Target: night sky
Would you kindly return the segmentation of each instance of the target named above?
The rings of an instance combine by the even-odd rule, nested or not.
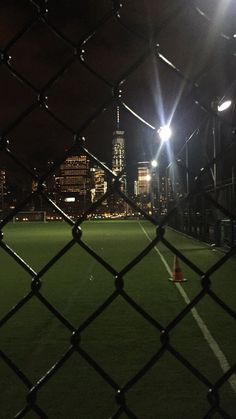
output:
[[[137,161],[152,158],[153,151],[158,147],[158,138],[148,124],[157,127],[167,122],[172,114],[173,137],[172,148],[176,155],[192,131],[208,118],[208,113],[194,102],[199,101],[208,109],[213,97],[221,97],[227,93],[235,98],[236,40],[233,36],[236,31],[236,1],[210,0],[197,0],[195,9],[191,0],[125,0],[117,18],[111,7],[117,3],[109,0],[51,0],[47,1],[7,0],[0,3],[0,44],[3,60],[0,66],[0,87],[1,91],[0,126],[1,137],[9,139],[10,149],[14,155],[30,168],[37,167],[40,173],[44,173],[47,160],[58,160],[72,144],[75,133],[85,137],[85,147],[110,167],[112,134],[115,128],[116,107],[118,103],[113,95],[113,90],[122,80],[120,100],[149,124],[142,123],[120,103],[120,128],[125,130],[128,171],[134,173],[131,168]],[[0,167],[5,167],[13,177],[19,172],[18,180],[24,177],[23,171],[7,157],[5,152],[0,153]],[[192,166],[196,172],[204,162],[204,152],[198,164],[196,157],[199,147],[199,139],[191,142]],[[224,117],[228,125],[236,125],[235,112],[231,111]],[[157,51],[178,69],[180,74],[162,59],[157,59]],[[207,137],[208,133],[204,127],[201,138],[201,147],[205,148],[203,134]],[[12,57],[8,65],[4,58],[6,54]],[[90,121],[97,111],[95,121]],[[43,96],[47,96],[47,101],[43,102]],[[43,6],[49,10],[43,13]],[[41,93],[41,107],[38,97]],[[198,86],[193,88],[193,81]]]

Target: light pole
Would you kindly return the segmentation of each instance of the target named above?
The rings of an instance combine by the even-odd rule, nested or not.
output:
[[[232,105],[232,100],[224,96],[224,97],[220,99],[216,99],[212,101],[211,106],[216,115],[213,115],[212,129],[213,149],[213,170],[212,175],[213,179],[214,189],[216,192],[217,184],[217,163],[216,165],[217,149],[218,141],[220,140],[219,135],[220,127],[220,123],[218,118],[217,115],[229,109]]]
[[[225,97],[224,95],[222,99],[216,99],[212,101],[211,106],[214,113],[212,123],[212,130],[213,152],[213,170],[212,174],[215,197],[220,204],[221,199],[226,200],[222,195],[221,189],[223,182],[223,165],[219,166],[219,162],[217,168],[217,155],[222,144],[221,141],[221,122],[218,116],[220,113],[224,112],[230,108],[232,104],[232,100]],[[216,245],[221,245],[221,234],[222,216],[220,212],[217,208],[214,208],[213,213],[213,218],[215,222],[214,231],[215,241]],[[219,180],[218,184],[220,189],[217,188],[217,180]],[[228,203],[223,201],[225,206]]]
[[[2,179],[0,179],[1,183],[1,209],[3,212],[4,206],[4,188]]]

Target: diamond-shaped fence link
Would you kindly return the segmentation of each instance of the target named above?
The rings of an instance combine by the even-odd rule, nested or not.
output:
[[[182,231],[204,239],[207,228],[202,220],[186,228],[192,216],[190,209],[193,201],[202,199],[222,214],[233,223],[236,219],[233,209],[223,205],[205,184],[204,175],[212,171],[214,167],[234,145],[234,132],[228,145],[205,164],[203,168],[197,173],[177,155],[172,161],[172,165],[177,165],[191,185],[190,189],[178,199],[160,220],[143,209],[122,190],[121,183],[122,173],[117,175],[85,146],[84,133],[103,113],[111,105],[119,106],[150,131],[155,131],[155,127],[144,117],[135,112],[126,100],[126,82],[152,57],[157,66],[163,66],[166,72],[181,80],[188,88],[188,99],[201,113],[201,120],[197,121],[192,134],[185,144],[201,132],[203,126],[214,118],[216,122],[220,119],[218,114],[208,103],[200,82],[205,75],[214,70],[215,62],[211,62],[200,72],[191,77],[172,63],[161,49],[161,38],[166,29],[177,22],[184,9],[189,14],[194,13],[205,21],[205,26],[210,25],[211,19],[191,0],[176,1],[174,6],[170,7],[170,2],[159,2],[163,10],[163,17],[157,28],[153,27],[145,32],[139,30],[139,25],[126,19],[126,14],[135,2],[129,1],[122,3],[118,1],[102,2],[100,6],[102,11],[98,17],[94,16],[79,33],[79,40],[74,41],[61,30],[54,16],[54,12],[58,6],[71,7],[62,2],[29,0],[20,2],[3,1],[1,6],[20,14],[21,8],[25,10],[21,24],[16,25],[11,36],[1,50],[0,65],[3,82],[9,73],[14,80],[18,96],[28,94],[28,98],[22,109],[19,105],[17,114],[13,114],[1,128],[0,146],[2,155],[37,185],[33,192],[25,194],[22,199],[18,199],[15,207],[3,217],[0,223],[1,231],[9,223],[34,199],[38,197],[67,223],[71,230],[71,240],[37,272],[5,242],[3,232],[1,236],[0,246],[32,279],[28,293],[15,304],[0,320],[0,329],[35,297],[71,334],[67,350],[37,382],[31,382],[6,352],[0,349],[0,357],[6,365],[21,381],[28,392],[24,405],[15,417],[20,418],[25,417],[32,411],[40,418],[47,418],[47,412],[42,410],[38,401],[38,395],[47,382],[66,364],[73,354],[77,354],[93,368],[96,373],[114,390],[114,399],[117,404],[117,410],[110,414],[112,418],[124,417],[137,418],[127,402],[127,394],[159,361],[167,352],[185,369],[205,386],[210,408],[205,414],[204,418],[214,418],[216,413],[223,418],[231,418],[229,414],[221,405],[219,396],[222,386],[236,373],[236,363],[214,384],[173,346],[169,333],[183,320],[198,303],[208,296],[235,320],[236,312],[211,289],[211,275],[227,262],[235,253],[236,249],[235,243],[231,242],[227,252],[219,261],[206,271],[202,270],[165,238],[165,229],[168,224],[175,226],[175,221]],[[99,365],[80,344],[83,332],[119,297],[160,334],[161,347],[136,374],[121,388],[114,378]],[[124,276],[143,260],[158,243],[164,244],[172,253],[176,255],[201,278],[202,289],[166,327],[157,321],[126,292]],[[65,316],[45,298],[41,292],[43,276],[72,248],[78,246],[83,249],[114,277],[114,290],[97,309],[75,328]],[[115,193],[134,210],[156,227],[156,237],[121,270],[117,270],[83,240],[83,222]],[[45,185],[47,181],[72,152],[86,154],[89,159],[104,170],[110,182],[107,192],[97,201],[93,203],[76,219],[70,217],[50,196]],[[73,139],[73,144],[63,152],[42,176],[30,168],[19,149],[15,150],[10,141],[15,129],[24,126],[24,121],[38,111],[42,112]],[[83,71],[102,86],[98,93],[99,97],[89,114],[82,114],[82,120],[69,122],[49,103],[57,85],[65,83],[65,94],[69,96],[71,91],[67,87],[70,71],[75,71],[78,78]],[[96,36],[100,33],[101,39],[97,44],[98,48],[108,38],[110,25],[116,25],[125,40],[131,38],[138,44],[142,45],[141,52],[133,57],[122,66],[122,72],[113,78],[99,65],[93,65],[94,61],[87,59],[91,48],[92,54],[96,55]],[[40,83],[35,82],[35,64],[30,56],[34,50],[28,51],[30,64],[15,59],[14,53],[26,58],[21,45],[27,36],[32,37],[31,45],[33,49],[36,26],[43,37],[47,33],[42,52],[49,59],[51,44],[58,49],[58,57],[62,58],[49,74],[44,75],[43,68],[39,70],[40,74]],[[233,39],[222,32],[218,34],[219,42],[224,42],[230,50]],[[233,124],[226,120],[220,120],[224,127],[232,132]],[[98,52],[95,59],[107,62],[102,53]],[[88,8],[95,11],[95,2],[90,2]],[[91,92],[86,92],[92,101]]]

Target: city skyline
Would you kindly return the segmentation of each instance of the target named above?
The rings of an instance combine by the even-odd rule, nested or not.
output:
[[[213,24],[216,10],[221,10],[219,3],[216,9],[213,4],[182,8],[179,4],[151,0],[147,4],[137,3],[130,9],[127,3],[118,6],[119,13],[105,1],[101,0],[93,7],[89,4],[59,2],[56,9],[52,1],[48,2],[48,8],[41,10],[41,2],[24,2],[23,8],[13,1],[11,7],[7,3],[2,7],[0,19],[2,30],[0,37],[2,94],[5,102],[0,111],[1,144],[0,167],[6,171],[7,181],[18,203],[26,196],[35,173],[40,178],[47,174],[47,161],[61,162],[76,139],[84,137],[87,150],[112,170],[111,134],[117,121],[116,111],[118,106],[126,143],[126,166],[127,188],[130,194],[136,175],[137,162],[151,160],[160,146],[157,131],[160,126],[171,122],[173,130],[173,139],[170,144],[171,154],[169,159],[162,159],[163,170],[178,159],[182,168],[181,179],[183,190],[194,186],[195,178],[201,177],[207,188],[223,188],[225,183],[234,185],[235,169],[235,140],[235,60],[234,5],[225,8],[223,13],[219,13],[216,29]],[[211,104],[231,95],[233,107],[220,116]],[[169,14],[176,17],[176,27],[166,21]],[[126,18],[133,35],[127,33],[122,24]],[[214,162],[218,155],[222,154],[222,164]],[[103,34],[109,27],[109,38]],[[212,138],[212,131],[217,132],[217,138]],[[152,44],[147,42],[151,32]],[[217,119],[217,130],[213,127]],[[224,66],[220,65],[224,56]],[[102,21],[107,15],[107,22]],[[64,12],[67,18],[65,23]]]
[[[195,104],[195,98],[205,103],[205,86],[208,81],[208,91],[210,102],[215,95],[221,97],[231,89],[234,78],[234,64],[230,62],[226,70],[221,69],[224,81],[221,85],[215,80],[220,70],[217,60],[212,74],[204,75],[200,84],[200,97],[189,97],[189,89],[186,83],[180,80],[160,58],[157,62],[152,54],[131,77],[127,76],[122,83],[120,96],[111,98],[109,85],[92,77],[91,72],[85,70],[80,62],[75,61],[61,79],[47,91],[45,102],[43,93],[34,111],[23,118],[20,126],[15,126],[14,122],[28,106],[38,100],[33,89],[13,77],[8,76],[3,72],[3,94],[5,101],[0,113],[1,133],[6,134],[11,147],[18,157],[29,165],[44,167],[47,160],[60,158],[63,151],[71,145],[75,133],[85,136],[87,147],[103,161],[110,162],[110,133],[114,124],[114,110],[119,102],[123,125],[127,138],[127,160],[130,166],[135,155],[135,162],[151,158],[151,144],[152,130],[131,115],[136,114],[155,127],[163,123],[162,119],[168,120],[174,109],[173,124],[175,128],[175,141],[173,148],[180,149],[186,137],[190,134],[204,114],[200,107]],[[34,86],[37,92],[59,71],[71,56],[74,44],[87,31],[87,19],[83,20],[87,13],[94,23],[109,8],[104,1],[97,3],[95,16],[91,11],[91,5],[80,5],[73,1],[70,6],[59,3],[56,11],[49,10],[50,17],[55,17],[56,25],[69,40],[71,47],[62,42],[44,25],[34,26],[29,30],[29,35],[22,36],[8,52],[12,57],[11,64],[14,69]],[[115,92],[116,80],[122,80],[122,76],[145,49],[145,43],[131,37],[126,38],[121,30],[115,26],[110,39],[104,45],[102,35],[97,34],[97,43],[92,39],[84,44],[85,52],[83,58],[88,60],[88,65],[94,68],[96,72],[112,84]],[[195,74],[207,65],[207,54],[198,55],[198,63],[187,41],[183,43],[182,30],[179,29],[174,43],[169,43],[165,33],[159,37],[161,49],[167,52],[167,59],[184,73]],[[3,51],[18,28],[34,14],[34,7],[25,5],[20,11],[16,1],[12,11],[16,21],[16,28],[10,24],[12,15],[3,8],[1,20],[3,30],[0,37],[0,46]],[[150,13],[158,26],[168,13],[170,5],[160,6],[158,1],[151,1],[142,9],[141,4],[135,6],[144,19],[137,22],[138,28],[142,30]],[[199,21],[200,28],[195,22],[195,16],[189,15],[192,37],[198,50],[207,36],[203,12]],[[210,56],[216,54],[216,44],[221,54],[228,45],[226,40],[214,34],[208,46]],[[90,119],[95,111],[104,102],[93,99],[99,95],[109,104],[104,106],[105,122],[101,112],[92,124],[83,124]],[[231,37],[232,14],[227,13],[227,17],[221,16],[226,33]],[[201,6],[204,12],[213,15],[212,6]],[[186,18],[184,9],[179,16],[180,23],[184,22]],[[92,57],[97,47],[100,58],[99,62]],[[35,59],[30,65],[25,56],[26,52]],[[132,14],[127,5],[123,5],[122,13]],[[62,11],[65,7],[68,24],[65,24]],[[179,58],[177,47],[180,42],[183,53]],[[174,105],[181,89],[180,101]],[[87,49],[93,51],[89,55]],[[116,42],[114,46],[112,35]]]
[[[72,152],[53,172],[53,174],[46,179],[46,190],[49,197],[67,213],[70,215],[77,216],[88,209],[90,205],[100,199],[107,191],[109,187],[109,180],[103,168],[89,159],[89,157],[81,152],[76,153]],[[150,213],[154,213],[160,211],[164,213],[166,209],[167,192],[166,187],[167,183],[164,180],[162,188],[158,182],[150,161],[136,163],[136,169],[135,178],[128,192],[127,187],[127,181],[131,185],[126,171],[125,138],[125,131],[121,129],[119,107],[116,108],[116,120],[115,129],[111,138],[110,146],[112,151],[111,168],[114,174],[117,175],[122,172],[121,185],[121,191],[133,198],[142,210],[146,210]],[[1,189],[2,209],[14,208],[15,197],[8,187],[7,180],[7,172],[2,170],[0,182]],[[127,213],[127,209],[122,199],[118,198],[102,202],[101,208],[98,212],[106,213],[110,212],[119,214]],[[29,208],[33,211],[45,211],[45,207],[41,199]],[[37,189],[38,182],[33,179],[28,192],[35,192]],[[54,161],[48,161],[48,167],[49,173],[54,167]]]

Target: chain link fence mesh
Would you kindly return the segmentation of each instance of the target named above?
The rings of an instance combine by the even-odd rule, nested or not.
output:
[[[234,204],[227,205],[219,199],[215,189],[206,185],[206,176],[211,177],[215,164],[223,161],[225,156],[234,151],[235,135],[232,120],[222,119],[212,106],[206,93],[206,83],[217,75],[218,63],[228,65],[234,58],[234,37],[224,32],[224,27],[217,35],[220,53],[216,60],[210,60],[201,68],[195,59],[192,71],[171,62],[162,49],[162,40],[167,38],[167,47],[173,43],[174,31],[168,40],[168,29],[181,26],[181,15],[194,16],[197,26],[200,19],[207,32],[212,19],[201,9],[201,2],[188,1],[156,2],[156,7],[160,17],[157,27],[153,23],[149,26],[141,20],[142,2],[128,1],[90,2],[86,5],[67,2],[26,0],[21,2],[3,1],[0,7],[3,17],[3,34],[1,44],[0,77],[4,86],[10,76],[13,88],[2,101],[12,102],[10,114],[2,114],[0,146],[3,160],[7,159],[15,170],[37,185],[33,192],[23,191],[13,209],[4,213],[0,225],[2,230],[33,200],[38,198],[66,222],[71,229],[72,239],[37,272],[6,243],[2,233],[0,246],[17,264],[31,276],[32,282],[27,294],[0,319],[0,329],[35,297],[72,334],[68,349],[37,382],[33,383],[4,351],[0,350],[1,359],[6,365],[21,380],[28,392],[24,407],[16,414],[16,418],[26,417],[32,411],[40,418],[49,417],[37,401],[41,390],[75,353],[79,354],[113,390],[117,408],[110,417],[117,418],[125,414],[129,419],[137,417],[128,404],[125,396],[167,352],[204,385],[208,395],[209,409],[203,418],[213,418],[217,412],[223,419],[232,417],[220,404],[219,395],[222,387],[236,371],[236,363],[212,385],[204,374],[193,366],[172,344],[169,334],[206,295],[236,320],[236,313],[211,288],[211,276],[235,254],[236,247],[232,240],[224,257],[205,273],[165,238],[165,228],[169,224],[174,227],[182,225],[182,231],[204,239],[209,235],[209,224],[200,218],[209,207],[231,222],[235,222]],[[170,90],[181,80],[187,90],[186,101],[193,108],[193,137],[202,137],[207,124],[220,121],[224,130],[223,135],[229,139],[227,145],[212,157],[212,153],[205,151],[206,159],[203,167],[194,170],[187,159],[180,158],[181,151],[172,156],[172,168],[175,164],[183,174],[185,192],[176,199],[161,220],[143,210],[121,188],[121,176],[116,176],[109,167],[88,148],[84,139],[85,134],[109,107],[119,105],[121,110],[151,133],[155,132],[155,126],[146,116],[145,110],[137,113],[127,99],[128,82],[138,73],[150,58],[170,82]],[[80,335],[119,297],[160,333],[161,347],[147,363],[122,387],[80,346]],[[124,275],[135,267],[158,243],[162,243],[201,277],[202,289],[183,310],[165,328],[137,303],[125,290]],[[76,328],[41,294],[42,276],[76,244],[85,250],[114,277],[114,290],[104,302],[83,322]],[[84,242],[82,231],[84,221],[114,193],[156,227],[156,238],[122,270],[117,271]],[[74,220],[49,197],[45,184],[59,166],[73,152],[86,154],[91,161],[103,168],[111,182],[107,192],[96,202],[90,205],[78,219]],[[38,174],[28,162],[32,159],[28,153],[30,142],[41,142],[33,128],[26,138],[26,146],[14,140],[17,130],[24,133],[27,123],[33,126],[36,113],[44,126],[50,121],[55,154],[49,150],[47,155],[55,161],[43,174]],[[72,95],[71,110],[76,102],[75,92],[71,89],[70,80],[76,78],[83,82],[87,76],[91,83],[89,89],[81,87],[84,99],[90,102],[87,113],[82,109],[65,116],[60,105],[61,99],[69,100]],[[106,68],[108,62],[113,60],[113,55],[107,57],[112,26],[121,37],[120,58],[110,67]],[[195,205],[201,203],[198,221],[190,224],[190,218],[196,216]],[[72,7],[75,20],[66,26],[67,12]],[[65,139],[61,142],[67,146],[56,152],[56,142],[60,143],[60,136]],[[54,50],[58,61],[52,65],[49,58]],[[189,49],[194,57],[200,52],[191,45]],[[38,64],[33,58],[41,54],[42,62]],[[208,51],[201,43],[202,53],[206,58]],[[182,152],[186,152],[186,143],[192,139],[191,135],[186,142]],[[152,88],[160,91],[160,87],[153,84]],[[59,85],[63,96],[56,90]],[[181,51],[177,58],[181,64]],[[63,29],[59,24],[65,19]],[[10,21],[12,27],[6,29]],[[68,147],[68,137],[72,143]],[[100,133],[96,140],[100,142]],[[191,186],[186,190],[187,182]],[[76,20],[81,15],[83,20]],[[130,42],[132,51],[128,48]],[[126,54],[121,53],[126,48]],[[44,59],[47,64],[44,69]]]

